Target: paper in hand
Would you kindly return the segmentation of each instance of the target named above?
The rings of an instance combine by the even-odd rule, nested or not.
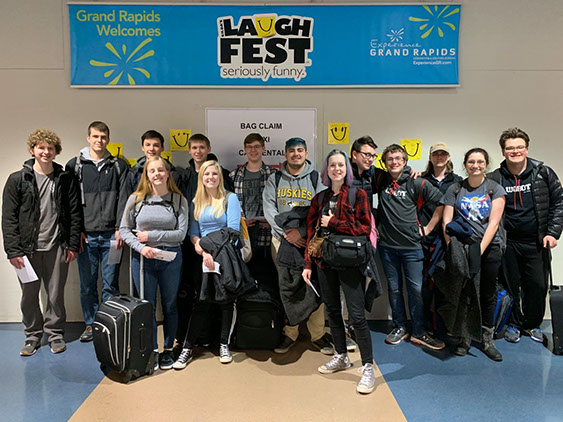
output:
[[[311,284],[307,283],[309,287],[311,287],[316,295],[319,297],[320,297],[320,295],[313,285],[311,282]]]
[[[18,277],[21,283],[27,283],[32,282],[38,280],[38,277],[35,272],[27,256],[23,256],[24,266],[21,270],[14,267]]]
[[[110,243],[110,247],[108,259],[108,265],[113,265],[121,263],[121,259],[123,248],[118,249],[117,246],[117,241],[115,240],[111,240]]]
[[[157,248],[153,248],[153,250],[157,252],[157,255],[153,258],[156,259],[162,260],[168,262],[172,261],[176,258],[177,252],[169,251],[164,251]]]
[[[212,273],[210,272],[216,273],[220,275],[220,264],[216,262],[214,262],[214,269],[209,269],[203,262],[202,265],[202,269],[203,273]]]

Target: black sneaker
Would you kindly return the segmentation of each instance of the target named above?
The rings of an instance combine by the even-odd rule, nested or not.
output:
[[[174,364],[173,354],[172,350],[165,350],[160,354],[159,359],[159,365],[160,369],[165,370],[173,369],[172,368]]]
[[[288,337],[284,335],[281,342],[279,346],[274,349],[275,354],[276,353],[281,354],[288,352],[290,348],[294,346],[296,342]]]
[[[82,342],[89,342],[93,340],[93,331],[91,326],[87,326],[82,334],[81,333],[80,340]]]
[[[323,354],[328,355],[334,355],[335,352],[333,343],[332,342],[332,337],[330,334],[326,333],[318,340],[312,342],[312,345],[319,351]]]
[[[39,342],[35,340],[26,340],[25,344],[23,346],[20,351],[20,356],[30,356],[34,355],[39,347]]]
[[[180,370],[185,368],[189,362],[193,357],[192,353],[192,349],[185,348],[184,347],[175,363],[174,361],[173,368],[176,370]]]
[[[63,339],[57,339],[50,342],[51,353],[55,354],[61,353],[66,350],[66,345]]]
[[[418,345],[421,345],[433,350],[442,350],[445,346],[444,342],[429,336],[426,332],[425,334],[418,336],[411,336],[411,342]]]

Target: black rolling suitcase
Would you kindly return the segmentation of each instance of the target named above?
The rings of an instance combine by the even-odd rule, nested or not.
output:
[[[144,259],[141,254],[140,265],[140,299],[129,295],[121,294],[113,296],[105,302],[100,305],[93,324],[93,338],[96,355],[98,360],[101,364],[102,371],[107,372],[111,370],[121,373],[122,382],[127,382],[132,378],[137,378],[146,374],[152,374],[154,370],[153,339],[153,307],[151,303],[143,299],[144,293]],[[133,292],[132,274],[130,269],[130,291]]]
[[[549,288],[549,300],[551,313],[553,336],[553,353],[557,355],[563,355],[563,290],[561,286],[557,286],[553,284],[553,280],[551,264],[551,251],[548,247],[548,272],[550,285]]]
[[[236,347],[243,349],[273,349],[279,345],[283,326],[283,317],[282,306],[268,291],[259,289],[258,291],[247,297],[237,303]]]

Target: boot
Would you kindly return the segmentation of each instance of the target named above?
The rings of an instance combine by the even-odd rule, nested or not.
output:
[[[486,355],[486,356],[495,361],[502,361],[503,359],[502,355],[496,348],[494,344],[493,337],[493,328],[482,326],[482,350]]]
[[[471,346],[471,342],[470,338],[462,337],[459,343],[454,351],[454,354],[458,356],[466,356]]]

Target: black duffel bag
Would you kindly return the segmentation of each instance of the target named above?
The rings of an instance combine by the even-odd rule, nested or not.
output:
[[[372,247],[368,236],[356,236],[331,234],[326,238],[322,244],[323,255],[322,260],[329,266],[335,268],[358,267],[363,264],[368,260],[368,247]]]

